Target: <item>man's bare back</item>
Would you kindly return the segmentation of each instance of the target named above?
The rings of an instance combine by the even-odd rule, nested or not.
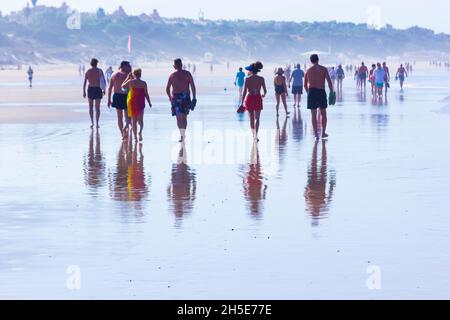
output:
[[[88,82],[90,88],[91,87],[100,87],[100,82],[99,69],[97,68],[91,68],[86,72],[85,76]]]
[[[305,89],[308,90],[311,88],[321,89],[325,89],[325,81],[327,81],[330,89],[331,91],[333,87],[331,79],[328,72],[327,68],[324,67],[318,64],[317,64],[308,69],[305,76]]]
[[[176,94],[183,93],[190,94],[190,84],[194,81],[190,72],[185,70],[177,70],[170,75],[169,80],[168,86],[172,86],[172,94]]]
[[[124,93],[122,89],[122,85],[123,83],[126,79],[128,75],[127,73],[121,71],[114,73],[113,76],[112,75],[110,82],[113,87],[113,92],[119,94]]]

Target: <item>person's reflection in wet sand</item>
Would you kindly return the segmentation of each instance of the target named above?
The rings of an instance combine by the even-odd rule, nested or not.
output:
[[[123,141],[120,148],[119,152],[117,156],[117,162],[115,172],[110,175],[110,184],[111,196],[113,200],[120,201],[128,201],[128,166],[131,165],[131,151],[127,141]]]
[[[285,118],[282,129],[280,126],[279,118],[277,118],[276,123],[277,130],[276,131],[275,144],[276,150],[275,150],[278,157],[280,168],[285,158],[285,153],[286,155],[288,137],[287,133],[287,129],[288,117],[285,117]]]
[[[371,116],[371,120],[372,124],[376,129],[379,134],[385,132],[389,127],[389,122],[390,118],[389,114],[381,113],[381,110],[379,113],[373,114]]]
[[[358,101],[362,103],[366,102],[367,98],[367,95],[365,91],[363,92],[359,92],[357,95]]]
[[[304,125],[300,110],[294,109],[294,113],[292,119],[292,132],[293,140],[297,142],[299,142],[303,140],[304,136]]]
[[[89,140],[89,145],[88,152],[85,156],[83,165],[85,184],[92,189],[92,191],[96,194],[97,190],[104,185],[106,176],[106,167],[101,150],[100,135],[98,131],[94,132],[92,129]]]
[[[143,145],[137,143],[133,145],[132,138],[128,141],[124,141],[121,146],[117,159],[116,171],[110,176],[110,186],[112,198],[117,201],[124,201],[134,203],[137,208],[141,208],[141,203],[148,195],[149,188],[144,167],[144,157],[142,151]]]
[[[243,183],[244,193],[245,198],[247,202],[247,207],[252,217],[259,219],[263,212],[263,202],[266,198],[267,185],[264,184],[264,179],[262,173],[261,166],[257,144],[253,142],[250,158],[251,156],[250,162],[247,169],[245,174]]]
[[[178,227],[182,220],[183,216],[190,214],[193,209],[196,196],[196,192],[197,184],[195,171],[190,168],[187,164],[187,156],[185,144],[182,142],[177,163],[172,165],[171,178],[171,183],[167,189],[167,193],[170,204],[170,208],[173,212],[176,218],[176,222]]]
[[[343,102],[343,90],[341,86],[341,88],[338,86],[336,101],[336,102],[341,103]]]
[[[130,138],[128,153],[131,152],[131,164],[128,164],[127,177],[128,201],[140,202],[147,197],[148,193],[148,189],[144,167],[144,157],[142,151],[143,145],[140,143],[135,143],[133,148],[133,144]]]
[[[326,142],[322,140],[322,148],[320,161],[318,157],[318,141],[316,141],[314,145],[310,166],[308,168],[308,175],[307,186],[306,184],[304,195],[307,207],[307,212],[312,216],[312,225],[317,226],[320,220],[328,214],[329,206],[332,200],[333,194],[336,184],[335,171],[328,169],[328,163],[326,147]]]

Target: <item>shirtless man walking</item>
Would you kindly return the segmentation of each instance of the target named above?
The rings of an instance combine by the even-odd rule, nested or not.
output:
[[[166,92],[172,106],[172,116],[176,116],[177,121],[177,125],[180,131],[180,138],[179,142],[185,142],[185,134],[187,126],[187,117],[191,109],[193,111],[197,103],[196,96],[196,89],[193,78],[190,72],[183,69],[183,64],[181,59],[175,59],[174,64],[175,71],[170,75],[168,81],[166,88]],[[193,98],[191,101],[190,93],[192,91]]]
[[[405,77],[409,77],[408,76],[407,70],[404,68],[403,64],[401,64],[397,71],[396,76],[396,80],[397,78],[400,82],[400,86],[402,91],[403,91],[403,87],[405,79]]]
[[[85,78],[83,86],[83,96],[84,98],[88,97],[89,105],[89,113],[91,121],[91,128],[95,127],[94,126],[94,105],[95,103],[96,121],[96,127],[99,128],[100,110],[100,106],[101,100],[106,92],[101,89],[101,82],[105,82],[103,71],[97,67],[98,65],[98,60],[94,58],[91,61],[91,68],[85,72]],[[88,83],[87,96],[86,93],[86,87]]]
[[[362,61],[361,65],[358,70],[358,78],[360,82],[360,86],[361,90],[362,91],[366,92],[367,79],[368,77],[369,71],[366,65]]]
[[[122,136],[122,139],[127,139],[129,131],[129,127],[131,122],[128,116],[127,111],[127,100],[128,90],[121,87],[125,81],[131,72],[131,64],[127,61],[122,61],[119,68],[119,71],[115,73],[111,76],[109,88],[108,93],[108,105],[109,109],[111,106],[116,109],[117,113],[118,123],[118,127]],[[124,119],[126,124],[124,127]]]
[[[318,117],[317,109],[320,109],[320,113],[322,121],[322,139],[326,139],[329,135],[326,133],[327,121],[327,114],[326,110],[328,105],[327,96],[325,89],[325,81],[327,82],[331,93],[334,91],[333,84],[327,68],[323,66],[319,65],[319,58],[317,54],[313,54],[310,59],[313,65],[306,72],[304,85],[305,89],[308,94],[308,107],[311,111],[313,131],[317,141],[319,138],[317,115]]]

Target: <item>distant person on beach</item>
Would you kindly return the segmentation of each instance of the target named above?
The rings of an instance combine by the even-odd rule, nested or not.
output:
[[[377,67],[375,71],[374,72],[374,78],[376,90],[376,93],[380,99],[382,98],[383,94],[383,89],[385,81],[385,76],[386,74],[381,64],[382,63],[377,63]]]
[[[286,94],[287,92],[286,79],[283,75],[284,73],[283,68],[278,68],[277,73],[274,79],[274,83],[276,102],[276,113],[277,117],[279,116],[279,112],[280,98],[282,102],[285,110],[286,115],[290,115],[287,109]]]
[[[238,87],[239,91],[239,102],[242,98],[242,96],[245,79],[246,76],[244,72],[242,67],[240,67],[239,70],[236,75],[234,84]]]
[[[334,87],[335,85],[335,83],[337,76],[335,67],[334,66],[330,68],[329,73],[331,79]]]
[[[373,63],[369,72],[369,81],[371,85],[371,92],[374,96],[376,92],[375,83],[374,73],[376,69],[376,65],[374,64]]]
[[[382,65],[385,72],[385,93],[387,96],[387,92],[390,87],[390,72],[386,62],[383,62],[383,65]]]
[[[82,66],[80,63],[78,67],[79,76],[81,77],[83,75],[82,72]]]
[[[142,135],[144,124],[143,120],[144,116],[145,102],[146,100],[150,108],[152,107],[151,101],[149,96],[148,91],[147,83],[141,79],[142,73],[142,69],[136,69],[131,73],[130,73],[125,81],[122,85],[122,88],[128,89],[127,102],[127,107],[128,117],[131,118],[132,124],[132,130],[134,135],[135,141],[138,141],[138,135],[137,128],[139,124],[139,141],[144,140]]]
[[[403,90],[403,87],[405,79],[408,75],[407,71],[404,67],[403,64],[401,64],[397,71],[396,78],[397,79],[401,82],[400,83],[401,90]]]
[[[105,71],[106,79],[108,86],[110,83],[110,82],[113,72],[112,66],[109,66],[107,70]]]
[[[359,90],[360,88],[360,84],[359,71],[358,67],[355,67],[354,80],[356,80],[356,85]]]
[[[291,67],[292,66],[288,65],[285,70],[285,75],[286,79],[290,79],[291,75]],[[289,92],[286,92],[286,96],[289,96]]]
[[[303,81],[305,73],[304,72],[301,68],[300,64],[296,64],[296,68],[292,73],[290,78],[289,79],[289,88],[291,88],[291,83],[292,85],[292,93],[294,97],[294,107],[300,107],[301,99],[301,97],[303,93]]]
[[[96,123],[96,127],[99,128],[100,110],[101,99],[102,99],[105,93],[105,88],[101,88],[106,85],[106,83],[103,72],[102,70],[98,68],[98,61],[95,57],[91,61],[91,68],[85,73],[85,77],[83,87],[83,96],[84,98],[88,97],[89,107],[89,113],[91,121],[91,128],[95,127],[94,126],[94,105],[95,103]],[[86,95],[86,87],[88,85],[88,89]]]
[[[174,64],[175,71],[170,75],[168,81],[166,88],[166,92],[171,102],[171,106],[172,116],[176,116],[178,129],[179,128],[181,137],[179,142],[185,142],[185,134],[187,127],[187,117],[191,109],[193,111],[197,103],[196,96],[196,89],[193,78],[190,72],[182,69],[182,59],[175,59]],[[192,101],[190,96],[191,90],[193,97]]]
[[[30,65],[27,71],[29,83],[29,87],[31,88],[32,86],[33,76],[34,72],[31,66]]]
[[[339,65],[336,71],[337,81],[337,90],[342,96],[343,83],[344,78],[345,80],[345,72],[342,66],[343,65]]]
[[[112,107],[116,109],[117,112],[118,126],[123,139],[127,139],[128,135],[128,129],[131,123],[131,119],[128,117],[127,108],[127,101],[128,89],[122,88],[122,84],[124,83],[128,76],[132,71],[130,63],[127,61],[122,61],[119,68],[119,71],[115,73],[111,76],[108,93],[108,107]]]
[[[320,113],[322,122],[322,139],[326,139],[329,135],[326,133],[327,123],[327,114],[326,110],[328,105],[327,96],[325,89],[325,82],[327,82],[330,90],[330,93],[334,91],[333,85],[327,68],[323,66],[319,65],[319,58],[317,54],[313,54],[310,59],[313,66],[309,68],[306,73],[304,86],[308,95],[308,107],[311,111],[313,131],[317,141],[319,138],[317,115],[318,117],[317,109],[320,109]]]
[[[245,80],[243,96],[241,102],[241,106],[245,105],[246,110],[249,112],[250,126],[252,131],[253,137],[255,141],[259,141],[258,136],[259,127],[260,123],[260,114],[263,109],[263,99],[267,93],[266,85],[264,78],[257,74],[263,69],[263,64],[258,61],[253,63],[245,68],[249,72],[249,76]],[[263,94],[261,94],[261,89],[263,90]]]
[[[360,83],[360,87],[362,91],[364,87],[364,93],[366,90],[366,84],[368,76],[368,71],[369,73],[367,66],[366,67],[363,61],[361,64],[361,65],[358,70],[358,75]]]
[[[193,75],[196,75],[196,66],[197,65],[193,64]]]

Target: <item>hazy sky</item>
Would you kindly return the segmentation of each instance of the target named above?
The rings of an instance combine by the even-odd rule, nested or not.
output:
[[[303,21],[327,21],[332,20],[362,23],[370,21],[383,24],[388,23],[400,28],[405,28],[415,25],[429,28],[439,32],[445,32],[450,34],[450,25],[448,17],[448,0],[334,0],[279,0],[271,1],[249,0],[126,0],[67,0],[66,3],[72,7],[90,12],[101,6],[109,12],[115,10],[119,5],[123,6],[128,13],[136,14],[144,12],[149,14],[155,8],[159,10],[161,15],[167,17],[183,17],[196,18],[201,8],[207,19],[237,19]],[[22,8],[29,0],[0,0],[0,10],[5,13]],[[38,0],[38,4],[58,6],[64,1],[61,0]]]

